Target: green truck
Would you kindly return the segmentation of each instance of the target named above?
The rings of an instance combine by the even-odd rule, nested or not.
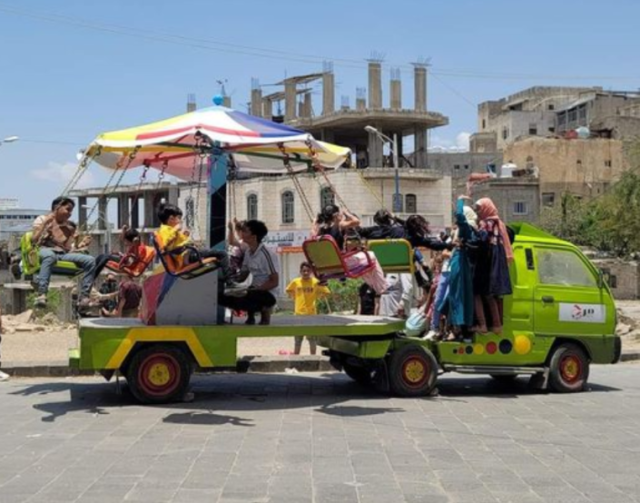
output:
[[[79,347],[70,351],[70,363],[79,369],[99,371],[108,379],[117,371],[125,377],[134,396],[142,403],[164,403],[181,399],[188,389],[190,378],[195,369],[239,369],[237,347],[239,338],[307,335],[317,336],[332,364],[360,383],[378,387],[394,395],[404,397],[427,396],[435,389],[438,376],[444,372],[487,374],[498,380],[510,380],[519,375],[528,375],[539,388],[549,388],[558,392],[575,392],[585,389],[591,364],[610,364],[618,362],[621,354],[621,339],[615,335],[616,311],[612,295],[601,273],[576,246],[556,238],[528,224],[511,224],[515,237],[513,245],[515,259],[510,270],[514,293],[504,299],[504,328],[502,334],[475,335],[472,342],[434,342],[404,335],[404,321],[391,318],[329,315],[302,317],[274,317],[270,326],[251,326],[231,324],[203,326],[171,326],[145,325],[138,319],[83,319],[79,325]]]

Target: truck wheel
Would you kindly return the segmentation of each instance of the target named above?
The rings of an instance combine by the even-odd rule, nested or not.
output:
[[[366,386],[370,385],[372,381],[372,370],[365,366],[359,366],[346,363],[343,363],[343,369],[346,375],[359,384]]]
[[[587,383],[589,372],[589,361],[583,349],[575,344],[569,343],[564,343],[557,347],[552,355],[550,362],[549,383],[552,389],[558,392],[564,393],[582,391]]]
[[[138,401],[145,404],[158,404],[181,400],[187,391],[192,371],[192,366],[189,358],[181,349],[171,345],[158,344],[145,347],[134,354],[126,369],[126,376],[131,392]]]
[[[390,390],[397,396],[405,397],[428,396],[434,387],[437,379],[438,363],[432,353],[427,349],[417,345],[410,344],[402,347],[392,353],[389,358],[389,368],[388,373]]]

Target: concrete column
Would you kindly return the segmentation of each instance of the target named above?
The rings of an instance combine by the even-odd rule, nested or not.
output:
[[[166,197],[169,204],[178,205],[179,201],[179,188],[176,186],[171,186],[168,190]],[[203,177],[207,175],[203,174]]]
[[[232,104],[231,97],[229,96],[224,96],[223,99],[223,106],[229,108],[231,108]]]
[[[334,76],[333,72],[325,72],[322,79],[323,85],[323,103],[322,114],[327,115],[333,113],[335,108],[335,83]]]
[[[251,114],[255,116],[262,117],[263,115],[262,94],[262,90],[259,88],[251,90]]]
[[[414,134],[415,138],[414,142],[415,148],[414,147],[415,155],[415,168],[427,168],[427,133],[426,129],[416,127],[414,130]]]
[[[390,90],[391,96],[390,101],[390,105],[392,109],[398,110],[402,108],[401,87],[401,80],[392,79],[390,82]]]
[[[402,158],[403,154],[403,136],[401,131],[396,133],[397,135],[397,143],[398,141],[397,147],[398,151],[399,167],[401,167],[405,165],[406,164]]]
[[[287,79],[285,82],[285,121],[293,121],[296,117],[296,85],[294,80]]]
[[[87,197],[78,197],[78,224],[80,229],[86,228],[87,220],[87,210],[85,207],[87,204]]]
[[[368,133],[368,159],[370,167],[383,167],[383,144],[381,140],[376,133]]]
[[[312,97],[310,92],[309,92],[304,95],[304,117],[309,118],[312,116]]]
[[[262,117],[266,119],[271,120],[273,114],[272,113],[272,101],[267,98],[263,98],[262,101]]]
[[[426,104],[427,102],[427,70],[425,65],[415,64],[414,67],[415,100],[415,110],[423,112],[427,110]]]
[[[98,204],[98,218],[99,220],[98,225],[98,229],[102,230],[106,230],[105,221],[105,215],[108,219],[107,211],[108,205],[108,199],[105,197],[100,197]]]
[[[364,111],[366,108],[366,99],[364,98],[357,98],[356,101],[356,110],[360,111]]]
[[[118,196],[118,228],[121,229],[125,225],[130,225],[131,216],[129,206],[129,196],[125,194]]]
[[[139,210],[139,196],[131,196],[130,202],[131,222],[131,227],[136,229],[140,227]]]
[[[374,109],[382,109],[382,96],[381,73],[381,63],[376,61],[370,61],[368,67],[369,87],[368,91],[369,95],[369,108]]]
[[[153,194],[149,193],[144,193],[143,197],[144,217],[144,221],[143,226],[146,228],[150,228],[154,227],[154,201]]]

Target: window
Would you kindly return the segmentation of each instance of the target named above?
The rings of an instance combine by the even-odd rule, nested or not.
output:
[[[529,130],[528,134],[531,135],[537,135],[537,125],[534,123],[530,123],[529,126]]]
[[[550,207],[554,206],[555,200],[555,193],[551,192],[549,193],[542,193],[542,205]]]
[[[293,223],[295,214],[294,209],[294,196],[293,192],[289,191],[284,191],[281,196],[282,210],[282,223],[285,224]]]
[[[557,117],[558,121],[558,125],[561,126],[566,124],[566,117],[567,119],[566,113],[559,113]]]
[[[552,111],[552,109],[553,111],[555,107],[554,104],[549,104],[548,106],[548,110]]]
[[[195,202],[193,197],[189,196],[186,201],[185,206],[185,224],[188,229],[191,229],[195,228]]]
[[[405,197],[405,205],[406,213],[411,214],[416,214],[417,212],[417,198],[415,194],[407,194]]]
[[[393,203],[392,206],[394,212],[397,213],[403,213],[403,199],[402,194],[395,194],[394,192],[392,200]]]
[[[605,167],[611,167],[612,165],[612,161],[610,160],[605,160],[604,163]]]
[[[460,166],[461,165],[458,164],[454,165],[454,169],[457,170],[461,169],[460,168]]]
[[[513,212],[514,215],[528,215],[529,211],[528,210],[528,204],[525,202],[519,201],[514,203],[514,207]]]
[[[569,110],[568,115],[568,121],[571,122],[575,122],[577,118],[577,110],[575,109],[571,109],[573,110]]]
[[[570,251],[545,249],[539,249],[537,253],[538,271],[539,279],[542,284],[593,287],[597,287],[597,281],[590,269],[587,266],[576,254]]]
[[[255,194],[251,194],[247,196],[247,220],[253,220],[258,219],[258,196]]]
[[[465,164],[464,167],[465,170],[468,170],[469,169],[469,165],[467,164]]]
[[[504,127],[502,131],[502,136],[503,140],[504,140],[508,139],[509,135],[509,131],[508,128]]]
[[[330,204],[335,204],[335,196],[332,191],[330,187],[323,187],[320,191],[320,207],[321,209]]]
[[[551,126],[549,127],[548,128],[548,132],[553,133],[555,133],[555,127]]]

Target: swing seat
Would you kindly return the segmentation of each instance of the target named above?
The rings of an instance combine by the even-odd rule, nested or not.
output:
[[[325,281],[330,279],[357,278],[375,269],[375,264],[367,253],[367,263],[350,268],[346,262],[348,258],[360,252],[359,250],[345,253],[341,252],[335,240],[330,236],[325,235],[305,240],[303,244],[303,251],[307,260],[311,265],[317,278],[321,281]]]
[[[152,240],[155,251],[167,274],[171,276],[187,280],[199,277],[210,272],[217,270],[220,266],[216,258],[202,258],[195,246],[187,245],[170,250],[166,250],[157,233],[154,233]],[[178,259],[187,251],[193,252],[198,256],[195,262],[185,265]]]
[[[110,261],[106,264],[106,268],[117,273],[123,273],[132,278],[139,278],[153,262],[156,256],[156,251],[154,247],[142,245],[132,245],[120,261]]]
[[[404,239],[382,239],[368,241],[368,247],[370,251],[374,253],[381,267],[385,273],[409,273],[413,274],[415,271],[414,252],[409,242]]]
[[[22,236],[20,244],[21,256],[21,268],[24,275],[31,276],[38,273],[40,269],[40,264],[39,247],[33,244],[32,238],[33,232],[27,232]],[[66,261],[58,260],[52,268],[52,274],[73,277],[83,272],[82,269],[72,262]]]

